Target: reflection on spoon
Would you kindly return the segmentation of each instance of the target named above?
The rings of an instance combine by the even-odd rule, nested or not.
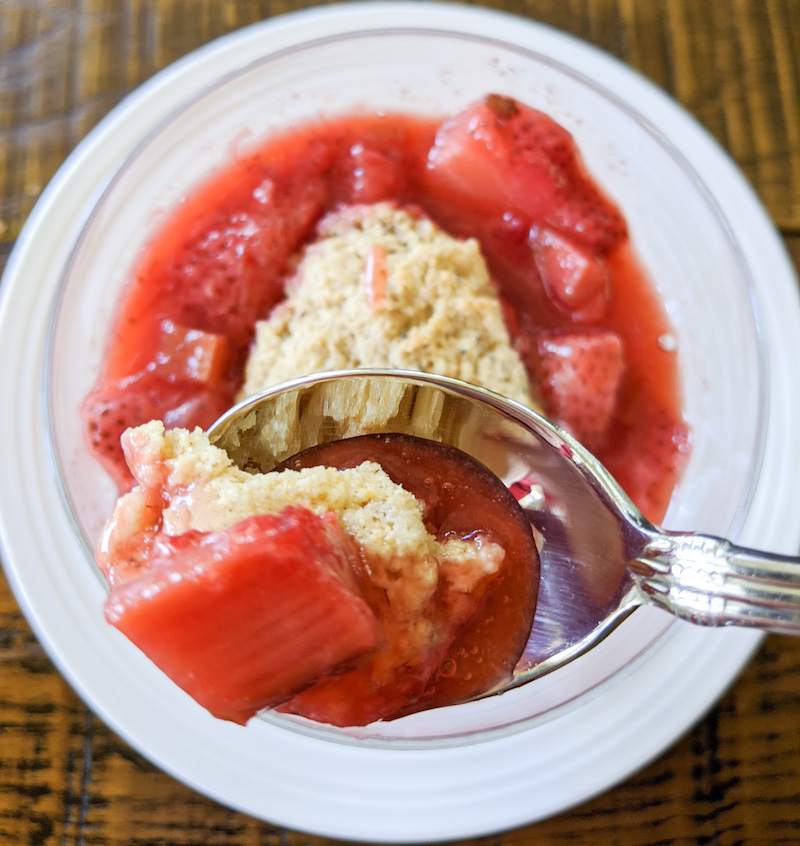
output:
[[[456,446],[488,467],[512,490],[542,539],[539,597],[532,631],[511,681],[490,694],[521,685],[567,663],[596,645],[638,606],[652,603],[692,623],[709,626],[740,625],[786,634],[800,634],[800,559],[742,549],[725,540],[697,534],[664,532],[648,522],[594,457],[572,438],[536,413],[493,392],[446,377],[407,371],[363,369],[316,374],[287,382],[249,398],[230,410],[208,431],[211,442],[225,450],[240,468],[267,472],[296,453],[322,443],[360,435],[393,432],[427,438]]]

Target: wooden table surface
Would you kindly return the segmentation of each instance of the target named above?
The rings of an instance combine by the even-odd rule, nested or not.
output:
[[[106,728],[71,691],[37,643],[0,574],[0,844],[276,844],[323,844],[325,839],[283,829],[224,808],[160,772]],[[800,0],[491,0],[487,3],[564,29],[620,57],[670,93],[703,123],[736,160],[765,203],[795,263],[800,266]],[[302,0],[4,0],[0,5],[0,270],[4,266],[22,224],[44,186],[77,142],[117,101],[159,69],[210,39],[251,22],[310,5]],[[558,843],[675,844],[800,843],[800,641],[770,636],[755,659],[721,702],[663,757],[601,796],[555,818],[474,842],[505,846]]]

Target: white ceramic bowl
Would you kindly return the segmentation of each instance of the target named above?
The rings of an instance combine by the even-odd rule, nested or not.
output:
[[[57,468],[81,540],[91,549],[115,500],[112,485],[86,449],[79,410],[97,375],[119,291],[131,274],[140,251],[176,205],[212,172],[230,164],[233,149],[245,154],[273,133],[304,121],[365,110],[404,111],[427,116],[448,116],[490,92],[504,93],[545,111],[570,130],[596,179],[621,205],[630,225],[632,242],[669,313],[677,335],[687,416],[695,442],[685,475],[674,494],[665,525],[735,536],[750,502],[763,436],[764,393],[768,388],[749,273],[734,238],[699,177],[677,151],[639,115],[601,87],[545,57],[487,40],[454,33],[400,30],[359,32],[313,41],[256,62],[214,84],[170,115],[128,156],[92,210],[65,271],[56,302],[48,353],[48,409]],[[639,612],[625,624],[616,644],[588,661],[508,696],[355,730],[322,732],[332,738],[442,740],[453,737],[476,739],[476,733],[514,726],[533,718],[548,717],[627,667],[631,660],[660,640],[673,624],[664,614]],[[278,716],[281,723],[318,731],[312,723]]]
[[[102,588],[92,573],[91,550],[114,500],[113,487],[85,449],[78,408],[96,377],[116,299],[141,248],[176,203],[212,170],[225,164],[234,145],[247,148],[296,121],[366,109],[446,116],[490,91],[511,95],[552,115],[572,132],[592,174],[625,211],[634,246],[666,307],[678,337],[686,415],[694,433],[694,449],[665,521],[666,527],[714,533],[773,548],[796,542],[764,518],[765,470],[789,486],[768,446],[777,439],[774,420],[795,413],[775,401],[784,376],[763,335],[778,320],[796,319],[796,304],[784,287],[780,293],[789,303],[777,319],[759,291],[758,251],[741,239],[754,230],[734,218],[748,214],[767,234],[760,249],[776,251],[774,234],[739,176],[704,133],[666,98],[612,60],[557,33],[500,15],[455,7],[390,3],[298,15],[223,39],[165,72],[130,98],[90,136],[46,194],[9,267],[11,293],[4,299],[4,328],[28,313],[36,338],[8,334],[5,345],[18,356],[34,353],[37,384],[44,385],[43,406],[31,414],[35,437],[25,435],[15,414],[12,428],[20,438],[14,466],[35,455],[36,482],[16,506],[4,488],[3,536],[16,594],[62,668],[103,717],[164,767],[231,805],[290,825],[342,837],[432,839],[479,833],[553,812],[593,790],[576,778],[537,813],[500,800],[490,812],[468,808],[470,790],[463,791],[463,818],[438,817],[417,767],[450,770],[453,754],[467,756],[470,788],[486,777],[474,768],[505,772],[509,802],[509,740],[542,745],[542,731],[562,732],[572,718],[595,719],[599,703],[631,692],[630,681],[680,666],[691,679],[687,650],[719,644],[654,610],[639,610],[594,653],[525,688],[493,699],[422,714],[356,731],[328,731],[277,716],[242,729],[210,720],[101,619]],[[279,780],[277,772],[255,776],[254,753],[265,742],[276,753],[360,762],[355,780],[385,786],[408,777],[402,799],[373,796],[352,823],[336,789],[296,772],[280,787],[296,800],[308,790],[326,795],[309,817],[265,798],[256,785]],[[37,589],[22,560],[28,556],[19,522],[31,528],[43,506],[52,518],[38,544],[66,561],[48,590]],[[758,641],[751,634],[728,635],[728,662],[716,663],[713,684],[691,700],[694,715],[725,687]],[[620,777],[669,741],[661,727],[639,752],[620,754],[601,782]],[[22,301],[20,275],[33,273],[48,240],[54,245],[41,286],[46,305]],[[31,402],[19,378],[5,377],[20,416]],[[55,476],[48,475],[41,446],[50,443]],[[730,181],[747,201],[731,207]],[[426,809],[414,823],[406,819],[407,808]],[[512,762],[515,781],[532,781]],[[561,772],[574,768],[554,751]],[[616,727],[615,741],[625,745],[626,730]],[[185,738],[177,740],[169,725],[181,725]],[[100,679],[96,664],[111,670]],[[91,642],[91,656],[78,653]],[[247,773],[257,784],[241,784]]]

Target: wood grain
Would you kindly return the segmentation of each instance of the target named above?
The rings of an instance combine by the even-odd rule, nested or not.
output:
[[[94,717],[64,682],[32,635],[4,579],[0,578],[0,844],[224,844],[230,846],[309,846],[333,841],[279,828],[226,809],[159,772]],[[490,0],[484,5],[510,10],[570,32],[621,58],[675,97],[718,139],[751,181],[779,229],[795,265],[800,269],[800,1],[790,0]],[[38,195],[74,146],[124,95],[173,60],[213,38],[254,21],[314,4],[300,0],[75,0],[6,2],[0,8],[0,269]],[[557,818],[469,843],[503,846],[534,844],[800,844],[800,641],[771,637],[731,691],[671,750],[623,784]]]

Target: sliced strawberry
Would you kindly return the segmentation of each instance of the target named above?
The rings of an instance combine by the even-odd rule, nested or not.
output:
[[[278,300],[281,294],[276,278],[272,280],[264,274],[260,259],[264,239],[271,236],[262,223],[243,211],[229,217],[223,213],[212,214],[194,238],[186,244],[175,258],[165,296],[170,301],[170,313],[175,322],[198,327],[210,332],[226,335],[240,346],[249,343],[254,322],[262,310]],[[261,276],[265,277],[263,286],[256,282]],[[281,265],[287,256],[280,255]]]
[[[254,325],[283,295],[281,274],[290,256],[321,214],[327,201],[327,189],[324,179],[309,166],[309,172],[298,176],[264,176],[247,207],[239,206],[229,209],[222,203],[195,220],[188,239],[169,258],[168,276],[164,279],[163,301],[169,302],[169,316],[174,322],[228,336],[237,346],[246,346],[251,339]],[[314,166],[321,168],[329,164],[329,152]]]
[[[548,116],[507,97],[492,94],[443,123],[438,132],[429,156],[429,170],[432,186],[452,200],[470,205],[479,197],[488,214],[499,218],[520,212],[531,222],[544,222],[569,232],[599,255],[610,253],[627,235],[627,227],[619,210],[602,195],[588,176],[571,135]]]
[[[171,382],[151,370],[112,382],[100,382],[87,397],[83,405],[82,414],[89,447],[121,491],[128,490],[133,480],[122,451],[120,437],[125,430],[156,419],[163,420],[167,428],[182,427],[191,429],[197,426],[207,428],[231,406],[233,398],[229,390],[223,389],[198,388],[197,384],[191,381]]]
[[[610,284],[609,271],[603,260],[595,256],[581,243],[550,227],[536,225],[531,229],[530,240],[537,267],[545,289],[551,299],[561,311],[566,312],[577,323],[598,322],[606,315],[610,298]]]
[[[317,517],[304,508],[288,507],[279,513],[252,517],[221,533],[191,532],[178,537],[160,537],[154,544],[148,567],[141,576],[112,589],[105,606],[106,617],[176,683],[215,716],[243,724],[258,711],[279,704],[325,675],[348,669],[380,647],[381,633],[374,616],[357,591],[354,569],[360,567],[359,550],[333,519]]]
[[[233,362],[233,351],[231,343],[225,336],[187,327],[165,319],[161,324],[161,334],[156,359],[159,375],[169,381],[180,380],[188,380],[214,387],[223,381],[227,370]]]
[[[625,367],[622,341],[615,332],[604,331],[594,333],[546,334],[539,338],[535,368],[536,376],[542,387],[543,396],[548,413],[554,420],[590,450],[595,451],[604,445],[617,407],[617,398]]]

